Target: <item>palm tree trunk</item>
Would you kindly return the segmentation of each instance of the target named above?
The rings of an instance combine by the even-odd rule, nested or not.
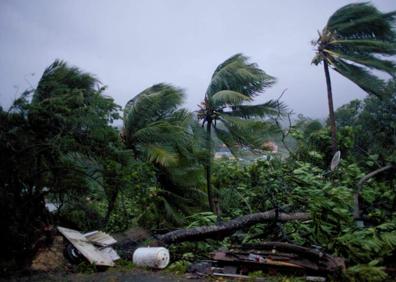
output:
[[[307,220],[311,218],[310,213],[300,212],[292,213],[288,214],[283,212],[278,214],[276,210],[271,210],[263,212],[238,217],[222,224],[210,225],[184,229],[179,229],[156,237],[163,243],[168,244],[186,241],[198,241],[210,238],[218,240],[222,239],[233,234],[238,230],[247,228],[256,224],[270,222],[275,219],[279,222],[285,222],[293,220]]]
[[[326,60],[323,60],[324,64],[324,68],[326,80],[327,88],[328,103],[329,111],[329,118],[331,130],[331,144],[332,152],[334,155],[337,150],[336,126],[336,122],[335,118],[332,93],[331,83],[328,64]]]
[[[211,132],[212,120],[208,118],[207,124],[206,131],[207,129],[207,134],[206,138],[208,154],[207,157],[206,170],[207,190],[209,206],[211,211],[215,213],[216,213],[216,209],[215,204],[213,198],[211,180],[212,160],[212,147]]]
[[[110,217],[115,207],[116,202],[119,190],[118,191],[118,187],[116,187],[114,191],[113,190],[110,197],[108,200],[108,204],[106,214],[104,220],[103,227],[105,228],[109,222]]]

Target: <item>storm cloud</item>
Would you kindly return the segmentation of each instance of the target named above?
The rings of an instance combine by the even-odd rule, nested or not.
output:
[[[110,1],[79,1],[75,0],[61,1],[44,0],[28,1],[1,0],[0,8],[0,105],[7,108],[22,91],[36,85],[45,67],[58,58],[93,74],[108,87],[107,94],[113,97],[118,105],[122,105],[142,90],[158,82],[171,83],[186,90],[186,107],[193,110],[202,99],[215,67],[229,57],[236,53],[243,53],[248,56],[269,74],[278,78],[277,84],[262,95],[259,100],[278,97],[283,89],[288,89],[282,100],[295,112],[318,118],[327,117],[327,106],[325,82],[322,65],[316,66],[310,64],[314,51],[311,41],[317,37],[317,31],[322,29],[330,15],[338,8],[354,1],[296,0],[269,1],[257,0],[210,0],[190,1],[186,0]],[[332,72],[335,108],[355,98],[364,98],[366,94],[348,80]],[[372,1],[381,11],[396,10],[396,1],[392,0]]]

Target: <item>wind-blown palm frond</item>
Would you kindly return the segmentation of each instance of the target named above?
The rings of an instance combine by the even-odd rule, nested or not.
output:
[[[73,90],[76,94],[87,93],[98,90],[99,82],[94,76],[88,73],[85,73],[76,67],[69,67],[65,61],[57,60],[49,66],[44,72],[33,95],[33,99],[32,102],[36,103],[55,96],[63,95]]]
[[[174,139],[179,135],[183,135],[185,128],[174,125],[169,123],[165,121],[158,121],[150,124],[142,128],[137,130],[134,134],[134,138],[137,142],[148,143],[167,143],[178,142]]]
[[[347,5],[337,10],[329,19],[325,28],[331,32],[336,32],[339,37],[351,39],[372,39],[386,41],[395,41],[395,35],[392,30],[396,13],[396,12],[384,13],[381,12],[372,5],[366,2],[364,3],[356,3]]]
[[[181,104],[184,98],[184,92],[180,89],[167,84],[160,83],[162,84],[156,84],[140,93],[127,103],[124,110],[124,125],[127,127],[132,124],[134,128],[140,128],[151,122],[162,120],[170,116]],[[133,128],[127,128],[131,131],[133,131]]]
[[[241,117],[246,118],[258,117],[262,118],[267,117],[273,115],[284,115],[287,109],[286,105],[283,103],[277,100],[270,100],[262,104],[254,105],[242,105],[234,106],[229,114],[232,115]]]
[[[217,67],[213,75],[206,93],[206,97],[211,97],[218,92],[224,90],[231,90],[242,94],[249,97],[253,97],[257,95],[266,88],[269,87],[275,83],[275,78],[274,78],[267,74],[254,63],[249,63],[247,57],[241,54],[236,54]]]
[[[370,69],[374,69],[385,72],[392,76],[396,75],[395,74],[395,68],[396,64],[392,61],[378,58],[372,55],[364,54],[358,54],[348,53],[341,51],[332,51],[324,50],[324,52],[328,53],[335,58],[339,60],[342,59],[342,61],[349,61],[366,67]]]
[[[221,90],[216,93],[212,96],[210,100],[213,106],[216,107],[225,107],[231,105],[238,105],[244,102],[251,101],[251,98],[238,92],[230,90]]]
[[[177,109],[183,101],[184,93],[181,89],[174,87],[170,85],[161,83],[148,88],[136,96],[127,103],[124,110],[124,136],[127,146],[133,149],[135,153],[141,157],[145,156],[149,161],[165,166],[173,164],[177,161],[177,153],[175,149],[178,145],[183,144],[188,139],[187,134],[187,126],[191,119],[191,114],[187,111],[183,109]]]
[[[177,154],[173,152],[172,148],[167,146],[162,145],[146,144],[143,149],[142,146],[137,146],[144,152],[144,156],[145,154],[147,160],[154,163],[157,163],[165,167],[175,164],[177,161]]]
[[[341,60],[339,61],[334,61],[333,65],[335,66],[335,70],[339,73],[355,83],[360,86],[363,90],[369,94],[378,95],[382,95],[385,90],[385,81],[379,78],[372,74],[364,68],[358,66]]]
[[[337,39],[332,41],[332,45],[342,45],[346,50],[353,49],[359,52],[366,53],[390,55],[394,55],[396,52],[396,46],[393,42],[365,39]]]
[[[247,119],[243,119],[225,114],[222,114],[219,118],[226,129],[234,138],[234,140],[238,145],[242,146],[255,148],[260,147],[263,143],[270,135],[274,133],[274,128],[271,123],[260,120]]]

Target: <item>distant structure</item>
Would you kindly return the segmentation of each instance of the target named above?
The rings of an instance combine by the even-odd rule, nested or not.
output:
[[[268,151],[272,153],[278,153],[278,145],[275,143],[271,141],[268,141],[263,144],[262,149]]]

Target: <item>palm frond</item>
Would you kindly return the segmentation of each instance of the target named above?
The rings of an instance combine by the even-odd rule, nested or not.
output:
[[[396,44],[392,42],[378,40],[366,39],[335,39],[328,44],[333,47],[330,49],[340,49],[359,53],[368,54],[395,55],[396,53]]]
[[[171,148],[179,144],[183,144],[189,138],[187,130],[187,127],[191,121],[192,116],[186,109],[176,109],[183,102],[184,92],[180,89],[170,85],[161,83],[148,88],[129,101],[125,107],[124,112],[124,134],[127,146],[130,147],[141,148],[140,152],[145,152],[146,157],[151,161],[166,164],[174,163],[174,149],[172,149],[172,157],[165,153],[164,148]]]
[[[253,97],[264,90],[265,88],[269,87],[275,83],[275,78],[267,74],[256,65],[256,64],[248,62],[248,58],[240,54],[236,54],[217,67],[213,75],[209,86],[206,93],[206,97],[211,97],[216,93],[223,90],[231,90],[242,94],[249,97]]]
[[[241,145],[237,138],[228,131],[217,127],[214,130],[217,138],[225,144],[230,151],[231,151],[232,155],[236,156],[238,153],[238,146]]]
[[[275,115],[284,115],[287,109],[286,105],[283,103],[277,100],[270,100],[262,104],[254,105],[242,105],[234,106],[232,112],[227,113],[227,114],[235,116],[237,116],[245,118],[258,117],[262,118]]]
[[[186,109],[182,108],[175,111],[171,114],[164,118],[167,122],[173,125],[178,126],[184,127],[184,128],[191,124],[193,118],[191,112],[190,112]]]
[[[341,60],[335,60],[331,62],[334,67],[334,69],[342,75],[351,80],[366,92],[380,97],[384,94],[386,85],[385,81],[371,74],[363,68],[353,64],[351,64]]]
[[[396,76],[396,64],[392,61],[376,58],[375,56],[366,54],[350,54],[342,52],[331,51],[325,49],[324,51],[330,52],[332,56],[356,63],[357,64],[365,66],[365,67],[386,72],[387,73],[392,76]]]
[[[367,3],[354,3],[345,6],[337,10],[329,19],[326,26],[326,30],[333,32],[339,37],[346,39],[372,39],[395,42],[396,37],[393,31],[393,25],[396,18],[396,12],[384,13],[381,12],[371,4]]]
[[[61,160],[63,164],[72,168],[72,173],[84,178],[85,181],[88,185],[92,191],[97,191],[101,190],[104,186],[103,171],[103,167],[98,161],[93,158],[78,152],[70,152],[62,156]]]
[[[82,71],[76,67],[72,67],[62,60],[55,60],[44,72],[33,95],[33,103],[39,102],[52,97],[71,93],[70,89],[74,89],[73,93],[90,93],[99,89],[99,81],[92,75]]]
[[[225,114],[221,114],[220,119],[225,127],[229,133],[233,135],[234,140],[241,146],[260,147],[268,136],[275,132],[273,131],[274,127],[271,123],[260,120],[247,119],[243,119]]]
[[[212,95],[209,100],[211,105],[212,105],[216,108],[221,107],[225,107],[229,105],[239,105],[244,102],[251,101],[251,97],[247,96],[235,91],[229,90],[222,90]]]
[[[145,127],[139,129],[134,133],[134,137],[137,142],[148,143],[168,143],[177,142],[179,137],[184,134],[184,128],[177,126],[171,124],[165,121],[159,121],[150,124]]]
[[[146,156],[147,160],[153,163],[157,163],[165,167],[169,166],[174,165],[177,163],[178,157],[177,159],[177,154],[170,148],[166,146],[164,146],[153,144],[149,144],[143,147],[142,150]]]
[[[160,83],[148,88],[136,96],[127,103],[124,109],[124,124],[133,123],[137,128],[142,127],[146,124],[151,122],[160,120],[172,114],[181,104],[184,98],[184,92],[180,89],[168,84]]]

